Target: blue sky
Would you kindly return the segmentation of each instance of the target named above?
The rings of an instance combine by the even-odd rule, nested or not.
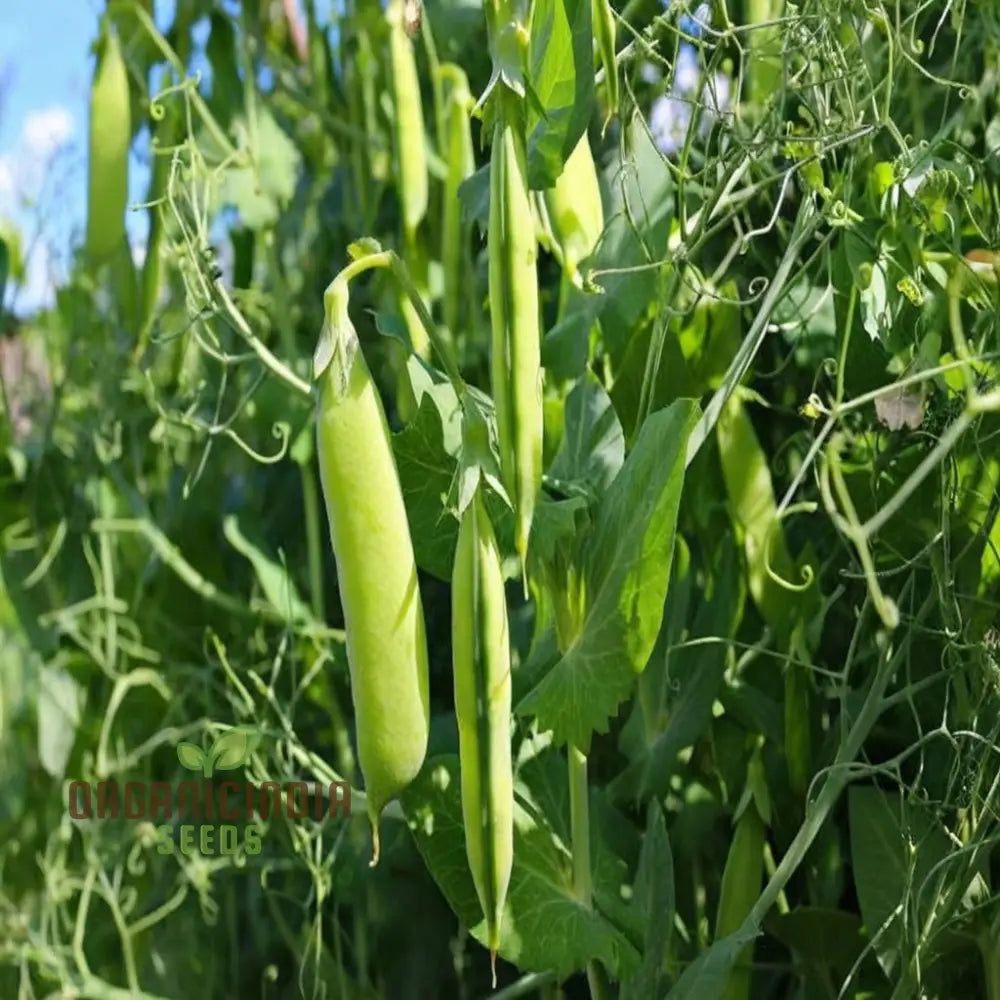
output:
[[[71,241],[79,238],[85,224],[88,97],[94,58],[90,49],[96,37],[103,0],[33,0],[0,5],[0,220],[18,229],[27,261],[28,279],[22,288],[8,289],[6,301],[22,314],[52,301],[52,287],[65,275]],[[134,200],[141,200],[146,177],[136,161],[129,180]],[[142,245],[145,227],[144,213],[136,213],[129,226],[134,241]],[[157,20],[169,15],[173,2],[157,4]]]
[[[52,287],[65,277],[71,243],[81,238],[85,222],[88,97],[94,59],[91,48],[96,38],[105,0],[0,0],[0,229],[12,224],[19,231],[26,254],[28,277],[23,287],[6,289],[5,304],[23,314],[52,301]],[[140,203],[145,197],[148,174],[142,164],[134,158],[130,172],[130,200]],[[145,238],[146,212],[129,214],[129,233],[140,257]],[[155,0],[153,15],[161,28],[171,23],[175,0]],[[316,4],[321,21],[329,16],[330,0]]]

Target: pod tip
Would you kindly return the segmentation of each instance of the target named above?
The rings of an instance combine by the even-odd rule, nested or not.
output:
[[[380,854],[380,840],[378,824],[372,821],[372,835],[373,847],[371,860],[369,862],[369,867],[373,868],[378,865]]]
[[[496,965],[497,952],[495,948],[491,948],[490,953],[491,971],[492,983],[491,988],[495,990],[497,986]]]

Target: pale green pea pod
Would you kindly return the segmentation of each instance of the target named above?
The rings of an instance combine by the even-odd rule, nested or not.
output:
[[[359,761],[364,780],[373,837],[373,867],[379,859],[379,818],[386,804],[401,793],[417,775],[425,758],[429,729],[428,663],[424,619],[410,532],[384,410],[349,317],[347,283],[336,279],[325,292],[326,319],[314,360],[314,378],[320,383],[317,417],[317,454],[346,629],[346,642],[357,731]]]
[[[512,869],[513,853],[513,779],[511,753],[511,688],[509,635],[504,586],[499,553],[492,526],[478,491],[461,517],[452,578],[452,628],[455,705],[459,734],[462,804],[468,862],[485,918],[495,987],[495,959],[500,943],[501,921]]]
[[[131,119],[128,75],[116,31],[103,22],[90,98],[86,251],[94,261],[104,261],[121,248],[126,236],[125,221],[128,193],[128,161],[131,138]]]
[[[399,0],[390,0],[386,13],[389,30],[390,57],[394,107],[394,131],[396,150],[397,185],[407,243],[412,243],[417,229],[426,215],[428,203],[428,173],[425,130],[418,73],[412,44],[405,27],[404,4]]]
[[[554,186],[546,190],[544,196],[546,212],[551,233],[559,248],[563,266],[568,276],[578,287],[582,284],[578,270],[579,264],[592,254],[604,229],[604,219],[600,185],[587,134],[584,133],[568,158]]]
[[[492,381],[503,478],[515,508],[515,546],[524,567],[533,514],[542,475],[543,416],[537,269],[537,240],[528,183],[524,135],[516,96],[505,89],[502,96],[491,151],[488,243]]]
[[[616,42],[616,26],[613,11],[609,0],[592,0],[592,14],[593,28],[597,43],[600,60],[605,72],[605,82],[608,110],[605,126],[612,116],[618,112],[619,102],[619,90],[617,68],[615,56]]]
[[[444,142],[447,167],[444,189],[441,260],[443,264],[444,293],[443,314],[445,324],[454,337],[459,333],[460,309],[466,270],[464,266],[467,243],[466,230],[462,223],[458,187],[476,170],[471,128],[470,110],[473,104],[467,78],[462,68],[452,63],[440,66],[439,73],[448,85],[445,100]]]
[[[766,835],[764,823],[757,811],[755,804],[750,801],[736,824],[723,875],[714,939],[718,940],[738,930],[760,895],[764,864],[763,857]],[[754,946],[752,942],[744,947],[728,979],[721,1000],[749,1000]]]

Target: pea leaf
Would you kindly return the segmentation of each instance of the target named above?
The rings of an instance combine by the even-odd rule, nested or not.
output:
[[[698,609],[691,632],[692,638],[719,637],[723,642],[699,644],[669,655],[662,692],[670,692],[669,700],[660,697],[666,722],[662,731],[648,742],[647,751],[633,761],[611,784],[610,791],[616,799],[635,799],[648,792],[666,796],[679,752],[692,744],[711,721],[713,705],[724,677],[726,662],[726,640],[734,635],[742,613],[743,596],[735,546],[727,538],[718,570],[712,576],[711,588]]]
[[[69,673],[59,665],[48,665],[41,668],[37,710],[38,714],[38,750],[40,763],[52,777],[62,778],[76,738],[84,695],[83,689]]]
[[[552,730],[556,743],[570,742],[586,751],[593,732],[607,732],[608,721],[629,694],[637,676],[645,666],[659,631],[671,568],[678,509],[684,478],[687,439],[700,411],[693,400],[680,400],[651,416],[642,427],[636,445],[598,507],[583,570],[589,602],[579,636],[552,671],[516,706],[518,716],[536,715],[542,731]]]
[[[758,932],[739,930],[717,941],[688,967],[667,995],[665,1000],[702,1000],[703,997],[723,997],[733,967],[747,945],[756,938]]]
[[[658,995],[663,957],[666,952],[673,929],[675,901],[673,858],[662,809],[657,801],[649,804],[646,830],[642,845],[636,877],[633,904],[642,918],[645,929],[642,964],[635,974],[623,983],[621,996],[623,1000],[639,1000]]]
[[[624,351],[611,392],[615,409],[631,441],[637,428],[643,384],[655,334],[659,341],[661,348],[651,390],[652,408],[661,408],[684,396],[695,396],[699,387],[688,369],[688,364],[683,353],[680,339],[676,336],[667,316],[657,317],[655,324],[645,324],[633,334]]]
[[[658,293],[658,281],[650,281],[648,261],[668,258],[668,246],[676,198],[673,176],[646,129],[634,124],[626,139],[630,153],[630,167],[622,178],[610,178],[604,186],[611,194],[605,214],[607,224],[593,261],[594,269],[603,272],[599,281],[607,294],[587,296],[583,308],[601,316],[604,349],[611,357],[613,370],[618,371],[631,333]],[[632,208],[638,204],[644,207],[637,218]]]
[[[422,570],[444,581],[450,580],[459,523],[447,512],[447,499],[457,473],[457,457],[461,443],[461,412],[452,386],[445,384],[426,384],[418,394],[419,404],[416,416],[404,429],[392,437],[392,445],[404,498],[417,565]]]
[[[846,975],[864,950],[865,942],[861,919],[854,913],[814,906],[800,906],[789,912],[772,914],[764,923],[768,933],[809,962],[834,967],[839,975]]]
[[[556,382],[581,378],[587,371],[591,331],[594,325],[593,309],[587,303],[582,309],[567,309],[566,315],[551,329],[545,333],[541,346],[541,360],[547,378]]]
[[[901,903],[912,911],[920,927],[938,898],[934,880],[948,877],[947,868],[936,867],[949,853],[949,843],[945,834],[920,805],[903,802],[898,794],[891,794],[874,787],[854,785],[848,791],[848,807],[851,849],[851,865],[862,917],[869,937],[874,938],[874,947],[883,970],[890,977],[900,958],[904,929],[895,910]]]
[[[570,391],[565,404],[565,432],[560,448],[549,471],[550,477],[556,480],[581,483],[596,494],[603,492],[620,470],[624,460],[625,444],[622,429],[608,395],[594,375],[589,373]]]
[[[593,959],[599,960],[615,978],[631,973],[638,964],[638,954],[627,938],[595,910],[584,906],[573,894],[571,856],[565,843],[553,833],[538,810],[527,811],[516,802],[513,869],[502,924],[500,955],[523,971],[554,971],[561,980],[582,969]],[[400,799],[421,856],[452,909],[477,940],[485,944],[485,924],[468,866],[460,794],[460,772],[458,756],[446,755],[430,759]]]
[[[489,175],[490,167],[488,161],[460,184],[458,193],[462,209],[462,217],[465,222],[475,221],[478,225],[481,236],[485,236],[488,224],[489,212]]]
[[[250,165],[227,168],[223,174],[218,197],[219,206],[231,205],[237,209],[242,225],[251,230],[264,229],[278,221],[281,211],[292,200],[301,162],[301,154],[271,114],[265,108],[257,111],[255,134],[256,161]],[[246,143],[246,122],[242,119],[234,119],[234,128],[241,136],[241,144]],[[206,146],[210,147],[211,141],[206,138]]]
[[[225,516],[223,523],[223,533],[228,542],[251,563],[258,581],[269,604],[290,624],[314,624],[315,620],[310,609],[301,598],[286,567],[273,560],[243,534],[236,515]]]
[[[545,118],[532,107],[528,117],[528,178],[531,189],[540,190],[553,186],[562,170],[564,163],[585,131],[591,115],[594,102],[591,0],[535,0],[531,20],[532,86],[545,111]]]

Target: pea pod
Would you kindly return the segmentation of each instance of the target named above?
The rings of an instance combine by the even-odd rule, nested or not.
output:
[[[386,13],[388,24],[394,110],[394,129],[397,164],[398,189],[407,241],[412,242],[419,225],[426,215],[428,203],[428,172],[424,123],[418,74],[412,43],[406,31],[403,0],[390,0]]]
[[[782,643],[787,642],[792,624],[798,616],[808,618],[815,614],[819,593],[813,582],[814,573],[809,565],[801,569],[801,581],[793,581],[795,562],[787,547],[778,512],[768,460],[755,432],[752,421],[739,395],[735,393],[722,408],[716,427],[720,460],[733,520],[744,549],[749,592],[762,617],[777,633]]]
[[[357,730],[358,756],[364,780],[373,837],[373,866],[379,859],[379,818],[385,806],[415,778],[425,759],[429,729],[428,663],[424,620],[411,537],[385,414],[348,313],[347,283],[335,278],[325,293],[326,314],[323,333],[314,358],[315,377],[319,383],[317,422],[317,454],[346,629],[346,641]]]
[[[723,874],[715,934],[717,940],[737,931],[759,897],[763,873],[763,855],[765,840],[765,827],[753,801],[749,801],[737,822]],[[742,951],[730,975],[720,1000],[747,1000],[750,994],[753,947],[752,941]]]
[[[467,856],[476,890],[484,912],[495,986],[495,959],[500,943],[501,919],[512,869],[513,851],[513,781],[511,757],[511,690],[509,632],[500,556],[492,526],[478,491],[462,516],[457,543],[452,582],[453,605],[452,618],[453,662],[456,715],[458,723],[463,816]]]
[[[527,161],[520,101],[504,86],[501,94],[491,153],[488,243],[489,289],[492,335],[492,379],[503,479],[515,506],[515,546],[524,565],[534,509],[541,482],[542,462],[543,416],[537,269],[537,242],[527,177]]]
[[[102,28],[90,97],[86,250],[94,260],[102,261],[121,248],[125,240],[125,217],[128,194],[128,160],[131,137],[131,121],[128,77],[117,34],[105,19]]]
[[[605,72],[605,84],[608,108],[608,118],[617,113],[619,104],[619,91],[617,69],[615,56],[616,38],[616,25],[610,0],[592,0],[592,13],[593,29],[597,40],[599,56]]]
[[[578,264],[593,253],[604,227],[603,207],[599,182],[587,134],[584,133],[568,158],[554,186],[546,190],[544,197],[546,212],[553,237],[558,245],[566,273],[575,284],[580,285]]]
[[[468,243],[467,232],[462,223],[459,190],[461,184],[476,170],[470,121],[470,111],[473,103],[466,75],[459,65],[445,64],[438,70],[448,84],[445,106],[443,139],[447,164],[444,192],[441,260],[442,258],[444,290],[443,315],[445,325],[454,337],[459,335],[460,304],[463,293],[465,251]]]

